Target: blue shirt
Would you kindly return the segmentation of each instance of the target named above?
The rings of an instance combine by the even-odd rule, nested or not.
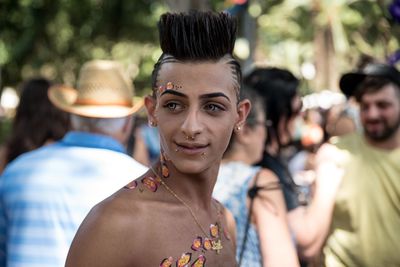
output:
[[[238,262],[244,239],[247,220],[249,211],[246,204],[248,190],[251,182],[260,168],[249,165],[239,162],[229,162],[221,165],[219,171],[218,177],[213,192],[213,196],[232,212],[236,223],[237,245],[236,255]],[[261,267],[262,265],[261,251],[258,232],[253,224],[250,224],[248,231],[247,241],[246,242],[241,266],[250,267]]]
[[[124,148],[120,143],[108,136],[81,132],[69,132],[61,141],[24,154],[19,157],[9,164],[0,178],[0,266],[17,267],[35,267],[64,266],[69,247],[80,224],[89,211],[93,206],[145,172],[146,168],[124,153]]]

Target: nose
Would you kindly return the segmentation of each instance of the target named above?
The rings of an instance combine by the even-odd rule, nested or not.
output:
[[[190,137],[194,138],[199,134],[201,133],[202,129],[202,124],[200,120],[200,115],[198,111],[194,109],[189,109],[185,117],[181,126],[181,130],[185,137]]]
[[[371,105],[367,107],[365,111],[364,111],[366,116],[370,119],[374,119],[379,117],[379,108],[375,105]]]

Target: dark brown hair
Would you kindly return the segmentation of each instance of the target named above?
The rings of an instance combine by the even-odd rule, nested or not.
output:
[[[152,83],[153,89],[157,87],[157,78],[160,68],[163,63],[180,61],[184,62],[191,61],[217,61],[227,56],[227,63],[232,66],[232,73],[237,83],[237,91],[239,91],[242,76],[240,66],[238,62],[233,56],[233,51],[235,42],[237,27],[237,20],[227,13],[222,12],[220,13],[196,11],[192,11],[188,13],[166,13],[162,15],[158,23],[160,44],[163,53],[154,67],[152,75]]]
[[[41,78],[35,78],[25,82],[21,88],[20,100],[13,122],[10,137],[7,143],[7,150],[6,163],[10,162],[21,154],[30,151],[39,147],[49,140],[57,140],[61,139],[70,127],[69,116],[68,114],[56,108],[48,99],[47,92],[51,84],[47,79]]]
[[[392,84],[399,90],[395,90],[397,91],[397,94],[400,98],[400,87],[389,79],[384,77],[376,76],[368,76],[359,84],[354,93],[355,99],[356,97],[357,102],[360,102],[363,95],[367,93],[372,93],[377,92],[387,85]]]

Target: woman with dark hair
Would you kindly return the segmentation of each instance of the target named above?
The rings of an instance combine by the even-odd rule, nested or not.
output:
[[[330,185],[328,180],[321,176],[316,178],[315,185],[315,191],[309,205],[305,206],[300,202],[298,186],[294,182],[288,168],[287,163],[282,154],[282,149],[290,143],[293,137],[295,128],[295,122],[299,115],[302,107],[301,103],[301,99],[298,91],[299,81],[292,73],[284,69],[272,68],[257,68],[246,77],[244,81],[246,85],[255,89],[266,98],[266,113],[267,119],[270,124],[268,131],[268,137],[265,146],[263,158],[258,164],[265,168],[269,169],[275,173],[281,183],[288,212],[288,218],[289,226],[297,247],[299,255],[301,259],[307,261],[309,257],[315,256],[311,253],[314,242],[318,237],[318,226],[331,216],[332,204],[326,199],[332,196],[326,193],[326,187]]]
[[[233,213],[237,228],[237,256],[240,266],[248,266],[255,267],[259,266],[278,267],[288,266],[292,267],[299,266],[294,246],[289,231],[287,219],[285,202],[278,179],[274,173],[267,169],[252,165],[262,158],[266,136],[266,124],[264,98],[250,88],[243,88],[241,92],[241,99],[249,99],[253,105],[241,132],[234,133],[223,158],[213,195]]]
[[[298,91],[299,81],[292,73],[285,69],[273,68],[258,68],[245,77],[244,84],[254,89],[261,94],[265,98],[266,114],[267,120],[269,124],[268,129],[268,136],[266,140],[264,153],[262,159],[257,165],[267,168],[273,171],[278,177],[283,186],[283,190],[288,211],[292,210],[300,205],[297,194],[297,188],[287,168],[287,164],[281,154],[281,149],[290,144],[295,130],[295,121],[298,117],[302,108],[300,95]]]
[[[115,266],[236,266],[235,253],[235,224],[231,213],[212,197],[212,193],[223,154],[227,147],[233,131],[241,131],[250,108],[250,101],[239,99],[241,79],[240,66],[232,54],[235,41],[236,20],[226,13],[218,13],[194,11],[189,14],[185,13],[175,14],[167,13],[161,16],[159,23],[160,43],[163,53],[155,65],[153,73],[153,93],[145,98],[149,122],[152,127],[158,127],[161,151],[159,160],[142,176],[134,180],[111,197],[101,202],[90,212],[80,227],[72,243],[65,266]]]
[[[9,139],[2,149],[2,153],[0,167],[1,172],[6,165],[20,155],[24,153],[61,139],[70,127],[69,114],[58,109],[49,100],[47,93],[52,83],[44,78],[34,78],[24,82],[21,88],[20,102],[16,110],[15,116],[13,120]]]

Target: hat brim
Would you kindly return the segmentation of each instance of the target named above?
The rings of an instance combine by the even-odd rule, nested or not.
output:
[[[354,95],[355,91],[364,80],[367,76],[371,76],[380,77],[390,80],[392,83],[397,84],[400,88],[400,74],[397,69],[393,66],[388,65],[384,64],[369,64],[361,71],[355,72],[351,72],[343,75],[340,80],[339,85],[342,92],[348,97]]]
[[[348,97],[352,96],[358,87],[365,78],[367,75],[363,73],[359,73],[355,72],[356,73],[348,73],[343,75],[340,80],[339,85],[342,92]]]
[[[133,114],[139,111],[144,105],[144,101],[142,100],[138,101],[137,103],[133,103],[132,99],[132,106],[108,105],[79,105],[75,104],[77,96],[77,90],[73,88],[65,86],[52,86],[48,91],[48,96],[51,102],[58,108],[69,113],[70,113],[86,117],[101,118],[116,118],[125,117]]]

